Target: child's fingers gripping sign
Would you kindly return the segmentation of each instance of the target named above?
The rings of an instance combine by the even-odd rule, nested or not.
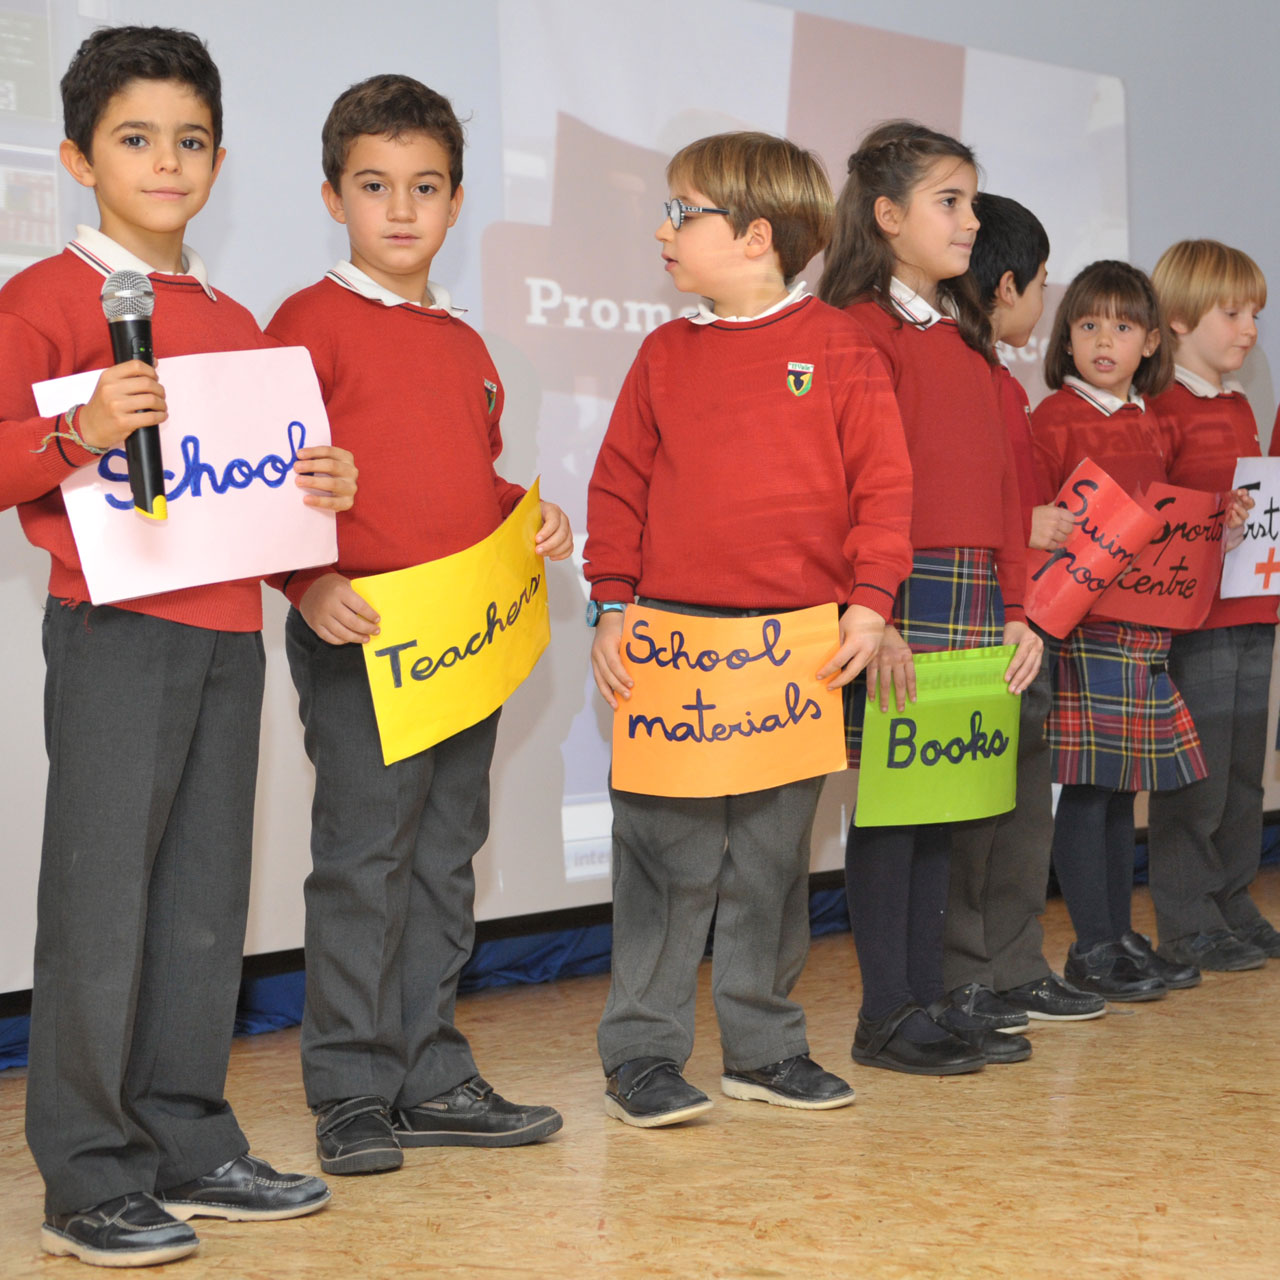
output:
[[[628,699],[634,682],[622,661],[621,644],[624,626],[624,613],[617,611],[611,611],[600,615],[592,645],[591,660],[594,679],[601,694],[612,709],[617,710],[617,696]]]

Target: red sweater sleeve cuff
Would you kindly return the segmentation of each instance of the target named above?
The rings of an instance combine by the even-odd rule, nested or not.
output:
[[[1004,609],[1006,623],[1018,622],[1023,623],[1027,622],[1027,618],[1023,606],[1005,604]]]
[[[628,604],[634,603],[636,597],[635,586],[630,580],[606,577],[592,581],[590,599],[602,604],[614,602]]]
[[[298,570],[287,573],[270,575],[265,580],[267,585],[282,592],[294,607],[300,608],[302,598],[311,585],[325,575],[335,571],[332,565]]]
[[[848,604],[866,607],[874,611],[887,622],[891,620],[896,593],[877,584],[863,582],[855,585]]]

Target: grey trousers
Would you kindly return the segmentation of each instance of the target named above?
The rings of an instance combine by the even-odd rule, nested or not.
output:
[[[1039,917],[1045,909],[1053,830],[1051,802],[1051,754],[1043,733],[1052,695],[1048,660],[1021,697],[1016,808],[994,818],[953,824],[951,876],[945,928],[943,978],[947,991],[974,982],[1002,992],[1044,978],[1050,971],[1042,952],[1043,930]]]
[[[1275,625],[1246,624],[1175,635],[1170,651],[1169,670],[1194,719],[1210,772],[1207,777],[1177,790],[1152,793],[1149,800],[1149,880],[1161,942],[1207,931],[1248,928],[1262,919],[1247,890],[1258,872],[1261,853],[1263,798],[1262,778],[1267,756],[1266,734]]]
[[[808,878],[812,828],[823,777],[747,794],[712,798],[657,797],[609,789],[613,807],[613,940],[611,988],[598,1033],[598,1048],[607,1075],[629,1058],[661,1056],[683,1065],[692,1051],[698,970],[714,911],[716,921],[711,991],[720,1027],[724,1065],[746,1071],[808,1051],[803,1010],[788,997],[807,959],[810,936]]]
[[[26,1124],[28,1142],[46,1183],[46,1212],[71,1212],[133,1191],[156,1192],[198,1177],[245,1152],[249,1146],[223,1096],[238,991],[247,908],[264,662],[261,634],[214,632],[108,607],[66,607],[50,599],[44,619],[46,741],[49,773],[38,900]]]
[[[384,766],[363,657],[358,645],[330,646],[315,635],[295,608],[286,622],[287,655],[299,698],[307,752],[316,769],[311,848],[313,868],[305,883],[307,984],[301,1042],[303,1077],[309,1106],[371,1093],[400,1106],[416,1106],[477,1074],[469,1043],[454,1024],[457,982],[474,943],[474,856],[486,840],[489,826],[489,777],[499,713],[408,759]]]

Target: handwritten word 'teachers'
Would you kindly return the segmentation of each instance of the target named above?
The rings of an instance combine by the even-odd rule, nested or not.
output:
[[[784,690],[785,713],[769,713],[757,721],[748,709],[741,721],[727,723],[720,721],[708,722],[706,713],[716,710],[716,704],[704,702],[701,689],[696,690],[694,702],[682,705],[683,710],[694,712],[694,720],[682,720],[669,724],[662,715],[629,714],[627,735],[633,740],[641,730],[653,738],[656,729],[668,742],[724,742],[738,735],[745,738],[774,732],[797,725],[807,718],[817,721],[823,717],[818,702],[810,698],[801,703],[801,690],[797,683],[789,681]]]
[[[288,458],[272,453],[266,454],[256,465],[242,458],[232,458],[219,474],[214,466],[201,459],[201,440],[195,435],[184,436],[180,444],[184,468],[180,481],[165,494],[168,504],[177,501],[188,493],[195,498],[201,498],[206,480],[213,493],[221,495],[229,489],[244,490],[257,480],[270,488],[279,488],[290,472],[306,439],[306,426],[298,421],[292,421],[287,428]],[[117,459],[124,465],[126,458],[125,449],[112,449],[98,463],[98,474],[107,481],[128,483],[127,470],[113,470],[112,460]],[[108,493],[103,495],[108,505],[117,510],[132,511],[134,504],[132,498],[122,499]],[[175,480],[175,473],[165,468],[163,475],[166,481]]]
[[[488,646],[493,644],[496,636],[517,622],[523,609],[538,593],[542,584],[542,575],[534,575],[528,584],[506,610],[505,619],[499,613],[497,603],[492,601],[487,605],[484,628],[472,634],[464,645],[448,645],[436,656],[424,655],[416,659],[408,669],[409,676],[416,681],[425,681],[442,670],[448,669],[469,658],[477,656]],[[416,639],[375,651],[375,657],[388,659],[394,688],[403,688],[404,672],[401,655],[419,645]]]
[[[887,763],[888,769],[904,769],[910,767],[918,757],[921,764],[929,768],[945,761],[951,764],[959,764],[968,759],[974,761],[1002,756],[1010,744],[1010,739],[999,729],[988,735],[982,728],[982,712],[975,710],[970,718],[970,730],[968,739],[958,736],[944,743],[937,739],[928,739],[917,748],[917,722],[905,717],[891,719]]]

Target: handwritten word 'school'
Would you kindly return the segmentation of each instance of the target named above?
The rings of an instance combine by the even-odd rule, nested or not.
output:
[[[968,759],[975,761],[1003,756],[1009,745],[1009,738],[998,729],[989,735],[982,729],[982,712],[974,710],[970,720],[970,733],[967,739],[957,736],[944,743],[937,739],[928,739],[917,748],[917,723],[909,718],[895,718],[890,721],[887,767],[891,769],[905,769],[913,764],[918,756],[921,764],[930,767],[944,761],[957,765]]]
[[[244,490],[257,480],[272,489],[282,486],[298,458],[298,452],[306,443],[306,426],[298,421],[292,421],[287,428],[288,458],[272,453],[266,454],[256,465],[243,458],[233,458],[225,466],[220,475],[215,467],[201,458],[201,440],[195,435],[184,436],[181,442],[183,472],[178,484],[166,491],[167,503],[173,503],[189,493],[194,498],[202,498],[206,481],[214,494],[225,494],[229,489]],[[112,449],[98,463],[98,474],[107,481],[128,483],[128,473],[124,468],[126,456],[124,449]],[[133,497],[122,499],[108,493],[103,495],[107,503],[115,510],[133,511]],[[166,482],[175,480],[175,473],[167,469],[163,473]],[[113,460],[118,460],[122,470],[113,469]]]
[[[504,618],[499,612],[497,603],[492,601],[487,604],[483,629],[474,632],[463,646],[449,645],[437,656],[424,655],[416,659],[408,669],[409,676],[416,681],[425,681],[442,670],[448,669],[469,658],[477,656],[488,646],[493,644],[495,637],[517,622],[523,609],[538,593],[542,584],[542,575],[535,575],[508,608]],[[403,688],[404,670],[401,654],[418,646],[418,640],[411,640],[376,651],[373,656],[388,659],[394,688]]]

